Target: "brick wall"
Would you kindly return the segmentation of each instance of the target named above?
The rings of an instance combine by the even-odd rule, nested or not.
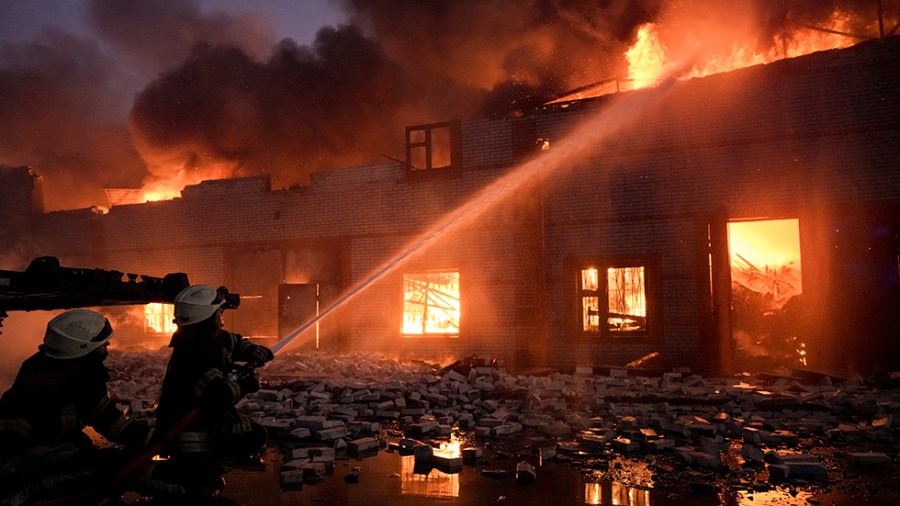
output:
[[[847,202],[900,200],[900,143],[895,142],[900,128],[900,39],[895,38],[680,83],[658,104],[624,129],[592,141],[592,149],[582,156],[545,169],[539,180],[513,186],[498,203],[485,196],[468,207],[464,205],[506,173],[516,174],[516,161],[530,157],[537,138],[551,139],[551,151],[583,121],[592,120],[620,100],[631,100],[654,92],[637,91],[550,108],[532,117],[503,120],[473,119],[462,121],[462,170],[454,174],[408,178],[403,164],[393,162],[328,170],[313,176],[309,187],[273,191],[267,177],[210,182],[186,188],[179,200],[115,207],[99,219],[74,212],[48,214],[32,239],[50,243],[46,251],[107,262],[102,267],[156,275],[184,271],[193,282],[216,284],[230,280],[230,254],[256,248],[288,252],[325,243],[341,260],[340,289],[350,290],[401,254],[402,268],[390,271],[335,314],[347,323],[339,329],[352,348],[401,354],[462,355],[474,353],[511,359],[523,351],[561,366],[625,362],[659,350],[676,364],[697,365],[704,338],[705,226],[720,208],[732,219],[777,215],[802,216],[807,209]],[[637,256],[653,259],[659,330],[651,340],[591,340],[572,332],[569,266],[577,257]],[[399,336],[402,271],[459,268],[463,295],[462,335],[457,339],[404,339]],[[455,210],[462,213],[459,223],[420,251],[409,247]],[[544,326],[527,319],[539,311]]]

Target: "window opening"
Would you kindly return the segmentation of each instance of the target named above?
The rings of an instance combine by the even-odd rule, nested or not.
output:
[[[581,327],[584,333],[604,333],[612,335],[622,335],[647,332],[647,312],[645,270],[645,266],[614,266],[605,268],[606,273],[601,286],[600,268],[588,267],[580,270],[580,293],[582,322]],[[601,330],[601,321],[605,322]]]
[[[607,269],[607,288],[609,313],[607,319],[607,326],[610,332],[619,333],[646,331],[646,303],[644,277],[644,267],[612,267]]]
[[[459,337],[460,305],[459,271],[437,271],[423,273],[405,274],[403,279],[404,305],[402,332],[405,337]]]
[[[459,134],[459,122],[446,122],[433,124],[408,127],[406,132],[406,145],[407,167],[410,172],[418,172],[445,169],[452,169],[458,156],[459,149],[457,145]]]
[[[149,303],[144,306],[145,324],[145,332],[165,334],[170,334],[176,331],[177,327],[174,322],[174,305],[163,303]]]

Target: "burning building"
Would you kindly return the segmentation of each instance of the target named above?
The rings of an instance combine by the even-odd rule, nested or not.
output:
[[[268,175],[212,180],[186,187],[177,199],[91,210],[40,212],[40,180],[30,168],[3,169],[4,188],[16,198],[3,200],[8,253],[56,255],[70,265],[93,265],[133,272],[186,272],[194,283],[223,284],[242,295],[242,307],[229,315],[232,330],[269,344],[285,338],[319,314],[328,313],[296,338],[300,349],[375,351],[411,356],[491,356],[521,367],[625,364],[655,353],[669,364],[729,372],[757,364],[803,366],[840,373],[869,371],[897,364],[900,327],[900,284],[898,258],[900,226],[900,37],[889,37],[852,46],[646,88],[595,96],[563,97],[514,117],[462,119],[407,127],[405,160],[319,171],[302,187],[275,190]],[[163,332],[166,319],[149,310],[147,333]]]

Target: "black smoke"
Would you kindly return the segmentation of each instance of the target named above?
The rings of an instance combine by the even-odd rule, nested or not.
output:
[[[767,50],[808,26],[828,28],[835,8],[852,15],[847,30],[878,37],[878,3],[871,0],[740,0],[732,3],[715,0],[335,0],[347,15],[344,25],[323,27],[309,46],[287,39],[275,41],[270,23],[253,13],[240,16],[206,11],[192,0],[85,0],[85,13],[96,39],[50,30],[28,44],[0,46],[0,112],[6,131],[0,138],[0,164],[33,166],[43,175],[49,209],[97,204],[100,187],[138,186],[152,179],[211,177],[268,173],[282,186],[305,183],[310,173],[332,167],[403,157],[404,126],[476,116],[498,117],[524,113],[531,105],[569,90],[628,72],[624,52],[634,42],[637,26],[654,21],[672,49],[728,40],[734,33],[752,33],[754,49]],[[885,32],[897,28],[900,0],[883,0]]]

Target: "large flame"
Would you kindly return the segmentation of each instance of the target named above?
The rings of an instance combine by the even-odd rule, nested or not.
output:
[[[694,64],[692,70],[685,74],[685,78],[698,77],[745,67],[803,55],[818,51],[847,47],[858,41],[854,38],[836,32],[849,32],[851,15],[838,10],[831,15],[827,29],[815,29],[811,27],[802,27],[789,34],[779,36],[768,45],[769,49],[761,51],[754,48],[760,46],[749,39],[732,41],[723,45],[720,38],[712,35],[705,41],[702,33],[697,34],[689,51],[702,56]],[[661,27],[655,23],[647,23],[638,28],[635,42],[625,53],[628,66],[628,79],[633,89],[652,85],[665,74],[667,70],[680,63],[678,59],[683,56],[670,49],[664,39]]]
[[[146,332],[169,334],[173,333],[177,328],[174,322],[174,306],[171,304],[155,303],[150,303],[145,305],[144,309],[145,325]]]
[[[649,23],[639,27],[635,44],[628,49],[625,54],[628,62],[628,77],[634,88],[646,87],[653,84],[664,74],[667,67],[667,58],[665,46],[661,40],[655,24]]]
[[[231,178],[239,174],[234,164],[209,162],[188,171],[183,168],[174,168],[170,165],[163,166],[155,166],[151,171],[152,175],[145,179],[141,188],[119,189],[105,189],[109,207],[131,204],[141,204],[149,202],[175,199],[181,197],[181,191],[187,186],[197,184],[205,180],[214,180]]]

